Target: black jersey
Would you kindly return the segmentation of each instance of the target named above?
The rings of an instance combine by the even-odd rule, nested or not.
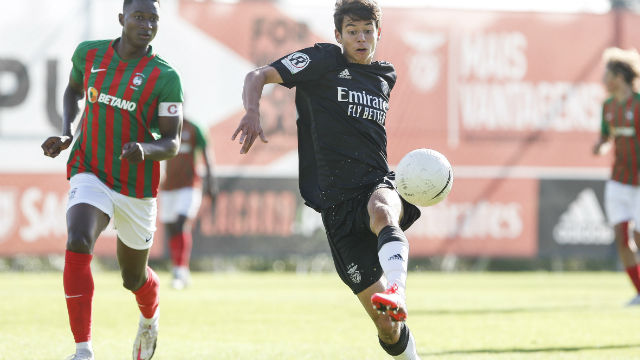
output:
[[[341,48],[335,45],[320,43],[313,47],[300,50],[283,57],[271,64],[283,78],[283,85],[289,88],[296,87],[295,101],[298,114],[299,183],[301,194],[307,205],[319,211],[353,197],[369,189],[390,173],[386,152],[387,142],[385,126],[386,115],[389,108],[389,97],[396,80],[395,68],[388,62],[375,62],[368,65],[348,63],[342,53]]]

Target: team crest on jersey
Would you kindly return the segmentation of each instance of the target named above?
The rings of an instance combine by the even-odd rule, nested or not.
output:
[[[280,61],[290,70],[291,74],[295,74],[300,71],[307,67],[311,61],[308,55],[300,52],[294,52]]]
[[[132,85],[129,87],[135,90],[138,90],[138,87],[142,84],[145,77],[144,74],[140,73],[136,73],[132,80]]]
[[[634,113],[630,110],[629,109],[626,113],[626,120],[627,118],[628,122],[632,122],[634,117],[633,114]]]

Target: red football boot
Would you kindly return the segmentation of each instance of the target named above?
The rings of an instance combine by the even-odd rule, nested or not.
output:
[[[408,315],[405,302],[404,296],[399,292],[396,284],[394,284],[385,291],[380,293],[376,293],[372,295],[371,300],[372,306],[380,313],[388,315],[395,321],[405,321]]]

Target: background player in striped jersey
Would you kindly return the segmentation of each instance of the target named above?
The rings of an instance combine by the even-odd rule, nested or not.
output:
[[[188,285],[190,281],[189,264],[192,245],[191,228],[200,206],[203,192],[214,204],[217,191],[217,186],[213,173],[213,157],[208,153],[206,136],[199,126],[185,118],[183,123],[180,149],[177,156],[166,161],[164,175],[159,195],[160,209],[159,217],[164,226],[168,240],[172,267],[172,288],[181,289]],[[197,173],[197,153],[202,154],[202,163],[204,164],[205,174],[203,178],[202,191],[199,186],[200,179]]]
[[[629,222],[635,223],[633,234],[636,244],[640,245],[640,200],[639,176],[640,166],[640,95],[635,90],[634,84],[640,74],[640,56],[636,50],[625,50],[617,48],[608,48],[603,55],[606,66],[603,82],[610,96],[603,104],[601,134],[600,138],[594,148],[594,154],[604,154],[608,149],[611,140],[614,145],[614,160],[610,179],[605,186],[605,207],[609,222],[614,226],[615,238],[620,258],[636,290],[637,294],[627,305],[640,305],[640,267],[634,253],[629,246]]]
[[[386,153],[387,140],[385,126],[390,92],[396,81],[395,69],[391,63],[372,61],[380,35],[381,10],[375,0],[338,0],[334,11],[335,37],[342,47],[331,44],[317,44],[313,47],[299,50],[247,74],[244,84],[243,101],[246,112],[232,138],[240,134],[241,153],[246,153],[257,138],[267,142],[260,125],[259,102],[264,84],[279,83],[287,87],[296,87],[296,96],[300,190],[306,204],[321,213],[336,269],[343,282],[352,289],[376,326],[380,344],[385,351],[396,359],[419,360],[413,336],[404,321],[408,313],[405,301],[408,253],[408,242],[403,232],[420,216],[419,210],[402,199],[395,189],[393,172],[389,169]]]
[[[63,282],[71,329],[76,343],[76,352],[70,359],[81,360],[94,359],[91,343],[91,311],[94,288],[90,265],[94,245],[99,235],[112,219],[118,232],[117,251],[124,287],[133,292],[141,313],[132,355],[134,359],[152,359],[156,346],[159,312],[158,277],[147,264],[149,251],[153,241],[157,209],[155,200],[159,181],[159,161],[175,156],[180,144],[183,98],[180,78],[173,68],[153,52],[150,43],[158,32],[159,4],[157,0],[125,0],[119,19],[122,29],[121,37],[114,40],[88,41],[79,44],[72,57],[73,68],[63,98],[63,135],[48,138],[42,145],[45,155],[55,157],[73,142],[71,125],[79,112],[78,100],[86,99],[78,136],[71,151],[67,164],[67,177],[71,180],[67,213],[68,239],[66,249]]]

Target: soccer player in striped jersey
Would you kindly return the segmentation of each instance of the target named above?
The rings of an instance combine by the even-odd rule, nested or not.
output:
[[[640,267],[633,252],[629,246],[629,222],[635,224],[633,234],[636,244],[640,247],[640,196],[639,180],[640,160],[640,96],[633,87],[640,74],[640,54],[635,50],[625,50],[617,48],[608,48],[603,55],[606,66],[603,82],[610,96],[604,103],[602,109],[601,136],[594,148],[594,154],[603,154],[608,150],[611,140],[614,146],[614,161],[610,178],[605,185],[605,208],[609,223],[613,225],[618,253],[637,294],[627,305],[640,305]]]
[[[405,322],[408,313],[405,298],[409,245],[404,232],[420,215],[419,209],[401,198],[395,188],[394,177],[387,162],[385,125],[390,93],[396,82],[396,74],[392,63],[373,60],[380,33],[381,10],[375,0],[337,0],[334,13],[335,39],[342,47],[332,44],[320,44],[294,52],[266,66],[251,71],[245,78],[243,96],[246,113],[232,136],[234,140],[240,133],[241,153],[247,153],[256,139],[266,140],[260,124],[259,103],[264,84],[279,83],[289,88],[296,87],[296,96],[300,191],[307,205],[321,213],[336,269],[341,279],[354,293],[375,325],[381,347],[395,359],[419,360],[414,339]]]
[[[175,156],[180,144],[183,96],[180,79],[176,71],[154,52],[150,44],[157,32],[159,20],[159,2],[155,0],[125,0],[119,19],[122,29],[121,37],[114,40],[86,41],[79,44],[72,57],[72,70],[63,98],[63,135],[50,137],[41,145],[46,156],[55,157],[71,145],[73,138],[71,126],[79,112],[78,101],[86,99],[78,136],[71,150],[67,164],[67,178],[71,180],[67,209],[67,239],[63,283],[71,329],[76,343],[76,352],[70,359],[85,360],[94,358],[91,342],[92,301],[94,288],[90,265],[94,246],[99,235],[112,219],[117,230],[117,255],[124,287],[133,292],[141,313],[132,355],[132,359],[151,359],[155,351],[158,328],[159,278],[148,265],[149,250],[153,242],[157,209],[155,200],[160,176],[158,162]]]
[[[217,191],[217,186],[213,173],[213,158],[207,148],[206,136],[202,129],[195,123],[185,118],[183,124],[180,149],[177,156],[166,161],[164,175],[159,196],[160,208],[159,219],[163,224],[168,241],[172,266],[172,288],[179,290],[190,284],[189,264],[192,245],[191,228],[200,206],[203,193],[210,198],[213,204]],[[201,154],[205,172],[202,182],[202,192],[199,186],[200,180],[196,170],[197,154]]]

